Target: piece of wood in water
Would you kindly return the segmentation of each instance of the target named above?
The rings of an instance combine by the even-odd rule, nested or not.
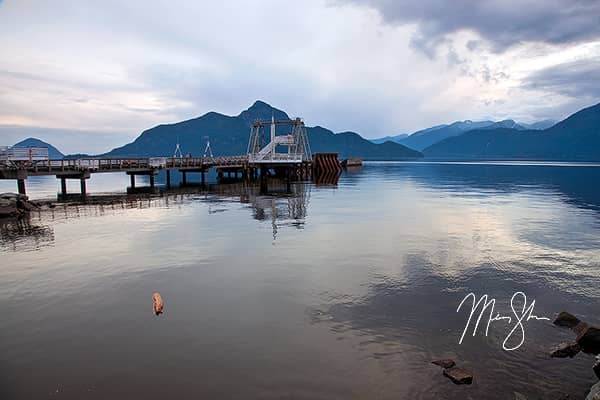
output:
[[[152,297],[153,301],[153,310],[156,316],[163,313],[163,306],[164,308],[163,300],[161,296],[158,292],[155,292]]]

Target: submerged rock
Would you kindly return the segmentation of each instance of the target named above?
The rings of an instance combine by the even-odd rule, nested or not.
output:
[[[20,217],[28,212],[38,208],[34,203],[28,201],[28,197],[24,195],[12,193],[2,193],[0,196],[0,218],[13,217]]]
[[[28,200],[28,197],[25,195],[20,194],[16,193],[1,193],[0,195],[0,199],[13,200],[15,201],[20,200]]]
[[[156,316],[157,315],[162,314],[164,305],[163,302],[161,295],[157,292],[155,292],[152,297],[153,299],[153,310]]]
[[[21,213],[17,207],[12,205],[5,205],[0,203],[0,218],[12,217],[19,216]]]
[[[469,372],[462,368],[456,366],[452,366],[454,367],[444,369],[443,374],[450,379],[456,384],[471,384],[473,380],[473,376]]]
[[[575,332],[576,335],[579,335],[585,331],[589,326],[588,324],[584,322],[581,322],[575,326],[571,328],[573,332]]]
[[[599,380],[600,378],[600,357],[598,357],[597,360],[596,364],[593,366],[593,370]]]
[[[553,349],[551,353],[551,357],[561,358],[565,358],[567,357],[572,358],[582,350],[579,344],[575,342],[570,343],[562,343]]]
[[[441,359],[439,360],[435,360],[431,363],[439,366],[443,368],[450,368],[455,366],[456,364],[454,360],[450,359]]]
[[[565,327],[572,328],[579,324],[581,322],[578,318],[571,314],[567,312],[564,311],[558,314],[558,315],[553,322],[555,325]]]
[[[596,354],[600,354],[600,329],[593,326],[589,326],[577,335],[577,342],[581,347],[584,352],[589,353]]]
[[[585,399],[586,400],[600,400],[600,382],[599,382],[592,386],[592,387],[588,395]]]

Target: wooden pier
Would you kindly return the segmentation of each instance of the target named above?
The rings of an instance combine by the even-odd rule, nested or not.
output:
[[[218,178],[258,179],[262,177],[274,176],[283,177],[289,181],[310,179],[312,175],[313,160],[297,161],[281,160],[275,159],[271,160],[251,161],[248,155],[235,156],[186,158],[171,158],[163,157],[108,159],[95,159],[89,158],[77,159],[0,161],[0,179],[9,179],[16,180],[18,192],[26,195],[26,178],[33,176],[54,176],[61,181],[61,195],[67,195],[66,179],[80,179],[81,194],[86,195],[86,181],[94,174],[100,173],[123,172],[130,176],[132,189],[136,187],[136,176],[148,176],[150,181],[150,187],[155,187],[155,177],[161,170],[166,172],[166,186],[171,187],[171,175],[173,171],[178,171],[181,175],[181,181],[184,185],[188,183],[187,173],[201,173],[201,184],[206,182],[206,173],[211,169],[215,169]]]
[[[286,179],[288,189],[291,181],[309,179],[314,176],[326,177],[325,182],[331,181],[331,175],[335,175],[336,181],[341,168],[337,153],[311,153],[305,126],[301,119],[276,121],[272,117],[270,121],[257,121],[253,123],[250,134],[247,155],[212,157],[206,157],[206,152],[204,157],[176,157],[182,153],[177,142],[175,157],[124,158],[88,158],[52,160],[48,159],[48,149],[43,147],[22,148],[18,147],[0,147],[0,179],[16,179],[19,194],[26,194],[26,179],[31,176],[55,175],[61,182],[61,196],[67,196],[67,179],[79,179],[81,195],[86,196],[86,180],[96,173],[123,172],[130,176],[132,190],[136,188],[136,176],[149,176],[150,188],[155,187],[155,177],[160,171],[165,170],[167,187],[171,187],[171,173],[175,170],[181,174],[182,185],[188,184],[188,173],[200,173],[202,185],[206,180],[206,173],[211,169],[216,170],[218,179],[229,178],[251,180],[260,178],[262,188],[267,185],[267,177],[272,176]],[[287,130],[287,134],[277,134],[277,128]],[[287,148],[287,152],[277,152],[282,148]],[[270,140],[265,143],[266,137]]]

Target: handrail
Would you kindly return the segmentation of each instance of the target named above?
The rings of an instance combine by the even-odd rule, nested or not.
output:
[[[69,159],[51,160],[53,159],[33,160],[20,160],[9,163],[4,163],[0,158],[0,168],[19,169],[27,169],[31,168],[52,170],[56,169],[67,170],[120,170],[136,168],[141,169],[145,168],[152,169],[156,169],[186,167],[206,167],[218,165],[231,165],[248,162],[248,155],[241,156],[198,157],[177,158],[165,157],[135,158],[109,158],[105,159],[91,158]]]

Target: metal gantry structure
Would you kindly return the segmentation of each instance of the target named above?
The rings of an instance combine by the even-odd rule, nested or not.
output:
[[[301,119],[275,121],[272,116],[271,121],[264,121],[258,120],[252,126],[247,152],[249,162],[259,164],[273,164],[302,163],[311,159],[311,152],[305,126]],[[277,134],[278,127],[289,128],[284,134]],[[286,152],[278,152],[277,150],[283,148],[287,148]],[[268,127],[269,135],[265,135]],[[264,139],[269,138],[268,142]]]

